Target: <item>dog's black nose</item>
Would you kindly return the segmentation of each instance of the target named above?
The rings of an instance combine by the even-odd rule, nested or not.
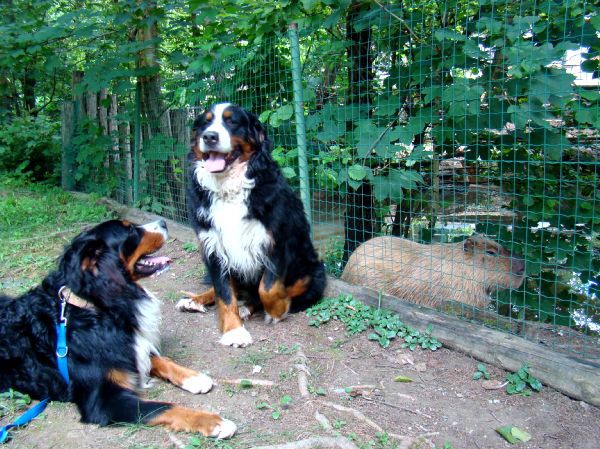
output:
[[[219,136],[217,132],[213,131],[206,131],[202,134],[202,138],[205,144],[211,146],[215,145],[219,140]]]

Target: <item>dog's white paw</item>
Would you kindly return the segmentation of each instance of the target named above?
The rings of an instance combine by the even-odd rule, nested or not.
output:
[[[279,318],[275,318],[265,312],[264,321],[265,323],[270,324],[270,323],[275,324],[283,320],[287,317],[288,313],[286,313]]]
[[[238,312],[241,319],[245,321],[245,320],[249,319],[252,313],[251,311],[248,307],[244,305],[240,305],[238,309]]]
[[[207,312],[205,306],[197,303],[190,298],[183,298],[178,301],[175,307],[178,311],[185,312],[198,312],[203,313]]]
[[[185,390],[194,394],[206,393],[212,389],[213,383],[212,379],[208,376],[204,374],[200,373],[198,375],[191,377],[187,379],[182,383],[181,388]]]
[[[224,439],[230,437],[236,432],[237,428],[236,424],[231,421],[226,419],[222,419],[221,423],[215,427],[210,437],[214,437],[218,439]]]
[[[242,326],[224,333],[219,341],[223,345],[227,346],[240,347],[244,347],[248,346],[253,343],[252,337],[248,331]]]

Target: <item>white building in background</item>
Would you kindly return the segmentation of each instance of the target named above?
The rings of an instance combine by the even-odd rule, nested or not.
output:
[[[575,76],[576,80],[574,81],[575,85],[586,88],[600,87],[600,78],[594,78],[592,73],[582,71],[581,66],[585,59],[581,55],[587,52],[587,48],[582,48],[575,50],[567,50],[563,61],[563,65],[567,71]]]

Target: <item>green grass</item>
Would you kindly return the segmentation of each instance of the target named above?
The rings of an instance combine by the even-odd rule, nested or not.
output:
[[[66,244],[85,227],[113,217],[107,207],[93,200],[77,198],[60,188],[41,183],[29,184],[4,176],[0,176],[0,240],[11,243],[0,247],[0,288],[14,294],[21,293],[34,285],[55,265],[56,259]]]

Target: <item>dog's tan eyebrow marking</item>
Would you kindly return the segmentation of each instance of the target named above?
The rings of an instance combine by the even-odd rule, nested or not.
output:
[[[207,112],[205,116],[205,119],[208,121],[212,121],[213,119],[213,113],[211,112]]]
[[[223,112],[223,117],[225,118],[229,118],[233,115],[233,111],[229,110],[227,110]]]

